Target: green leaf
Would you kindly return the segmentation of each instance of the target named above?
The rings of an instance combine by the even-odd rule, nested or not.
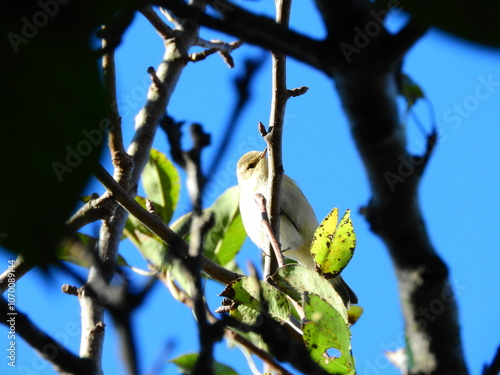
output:
[[[346,212],[342,218],[338,227],[337,226],[338,211],[335,207],[323,221],[316,231],[312,242],[311,251],[321,274],[328,279],[337,276],[347,265],[353,256],[356,243],[356,238],[350,216],[350,210],[346,210]]]
[[[289,321],[291,310],[287,297],[284,293],[264,281],[256,279],[255,277],[242,277],[229,283],[220,295],[230,299],[259,312],[264,312],[262,297],[267,305],[267,310],[271,316],[282,321]]]
[[[239,190],[237,185],[229,188],[221,195],[217,199],[211,207],[203,210],[204,213],[213,215],[214,221],[214,226],[206,233],[204,244],[204,255],[208,258],[223,266],[229,263],[236,255],[245,241],[246,235],[239,210]],[[172,230],[189,242],[189,233],[191,225],[192,213],[190,212],[176,220],[172,225]]]
[[[180,178],[177,170],[168,158],[158,150],[151,149],[150,158],[144,169],[142,176],[142,182],[147,198],[154,203],[156,211],[161,219],[168,224],[170,221],[177,205],[180,195]]]
[[[149,237],[156,237],[152,232],[141,223],[138,219],[131,215],[129,215],[125,224],[124,233],[125,237],[129,239],[140,251],[141,247],[141,238],[144,238],[139,236],[139,234],[143,234]],[[146,199],[137,195],[135,198],[136,202],[140,204],[144,208],[146,209]]]
[[[175,364],[178,368],[179,373],[184,374],[190,374],[194,368],[199,355],[198,353],[188,353],[190,354],[185,354],[171,360],[170,362]],[[219,362],[214,362],[214,375],[237,375],[239,374],[230,367]]]
[[[347,313],[346,308],[340,296],[326,279],[313,270],[304,266],[297,264],[290,264],[281,268],[271,277],[272,283],[278,287],[282,291],[296,301],[302,304],[304,293],[314,293],[322,298],[337,310],[347,325]]]
[[[341,315],[330,304],[320,297],[306,292],[303,305],[305,317],[305,322],[303,325],[303,338],[307,349],[310,353],[312,359],[320,366],[331,373],[340,374],[355,374],[354,361],[350,349],[350,331]]]
[[[230,310],[229,313],[231,317],[245,324],[252,325],[257,324],[261,316],[261,312],[255,309],[242,304],[236,304],[236,307]]]
[[[151,236],[146,234],[141,233],[140,231],[136,231],[135,233],[137,237],[140,244],[139,251],[147,261],[156,267],[161,270],[166,270],[169,265],[167,259],[168,246],[161,240],[155,236]]]

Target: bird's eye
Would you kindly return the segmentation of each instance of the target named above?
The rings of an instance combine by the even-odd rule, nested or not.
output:
[[[255,162],[253,162],[249,164],[247,168],[248,169],[253,169],[255,168],[257,163]]]

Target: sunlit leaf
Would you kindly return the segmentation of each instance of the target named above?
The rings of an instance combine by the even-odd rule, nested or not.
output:
[[[223,296],[259,312],[266,312],[266,308],[263,303],[267,304],[267,311],[271,316],[283,321],[288,321],[291,313],[291,309],[286,295],[266,282],[252,277],[241,277],[228,284],[220,296]]]
[[[322,265],[327,261],[328,251],[326,251],[331,245],[338,221],[338,208],[333,208],[331,212],[325,217],[318,228],[316,230],[313,239],[311,247],[311,253],[317,264]]]
[[[328,281],[313,270],[298,264],[292,264],[281,267],[271,279],[273,284],[296,301],[303,304],[303,297],[305,293],[314,293],[320,296],[336,309],[344,320],[344,324],[347,324],[347,313],[345,305],[339,295]]]
[[[352,222],[350,218],[350,210],[347,210],[342,218],[338,227],[336,227],[338,214],[337,209],[333,209],[331,213],[326,217],[316,231],[311,248],[311,252],[316,262],[320,272],[325,278],[332,278],[338,275],[347,265],[353,256],[356,243],[356,238]]]
[[[234,259],[244,242],[246,235],[239,210],[239,190],[237,186],[233,186],[220,195],[213,205],[203,211],[212,215],[214,219],[214,225],[206,234],[204,242],[204,255],[208,258],[224,266]],[[189,233],[191,225],[192,213],[188,213],[175,221],[171,226],[174,231],[189,242]]]
[[[351,354],[350,345],[350,331],[341,315],[327,302],[318,296],[313,294],[305,293],[304,301],[303,308],[304,306],[305,321],[303,325],[303,336],[307,349],[310,353],[312,359],[320,366],[331,373],[340,374],[355,374],[354,360]]]
[[[150,158],[144,169],[142,176],[142,183],[146,193],[146,197],[154,203],[155,209],[162,221],[168,224],[170,221],[177,205],[180,195],[180,178],[177,170],[170,160],[166,156],[156,149],[151,149]]]

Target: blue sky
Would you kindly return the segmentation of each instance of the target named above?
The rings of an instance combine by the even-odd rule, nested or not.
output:
[[[422,102],[416,106],[415,113],[426,130],[435,124],[439,130],[439,142],[422,181],[420,200],[432,242],[451,269],[451,279],[458,301],[465,353],[471,374],[478,374],[484,363],[490,361],[500,341],[498,286],[500,282],[498,245],[500,241],[497,214],[500,210],[498,195],[500,190],[499,161],[500,122],[498,112],[500,93],[500,54],[496,51],[472,45],[440,32],[433,30],[418,42],[405,58],[404,71],[422,87],[431,106]],[[322,74],[298,62],[289,59],[288,87],[309,86],[308,94],[289,100],[285,124],[283,157],[285,172],[296,180],[310,201],[320,221],[334,206],[343,211],[350,207],[358,239],[355,255],[343,276],[357,293],[365,312],[353,329],[352,345],[359,375],[397,374],[384,357],[384,351],[404,346],[403,328],[396,281],[389,256],[380,240],[372,234],[358,211],[370,197],[364,170],[349,133],[348,126],[332,83]],[[230,71],[216,54],[202,62],[187,65],[170,104],[168,112],[178,120],[201,123],[212,135],[213,146],[204,153],[207,166],[211,160],[235,97],[231,81],[237,75],[245,57],[261,55],[256,47],[244,46],[233,53],[237,67]],[[171,343],[168,359],[197,349],[195,322],[189,310],[172,299],[164,288],[158,285],[144,306],[135,315],[143,373],[151,369],[163,345]],[[132,138],[133,118],[142,106],[149,81],[147,66],[157,66],[163,54],[162,41],[139,14],[117,52],[118,94],[126,141]],[[17,307],[29,314],[34,321],[77,353],[79,345],[79,308],[76,298],[60,293],[60,284],[75,282],[62,274],[49,281],[34,271],[17,283]],[[257,131],[257,121],[268,122],[270,101],[270,63],[268,60],[262,72],[253,84],[254,98],[212,183],[207,189],[205,200],[207,206],[228,187],[236,184],[234,169],[237,161],[244,152],[265,147]],[[53,370],[19,339],[18,356],[18,373],[1,364],[8,374],[52,374]],[[317,37],[323,34],[310,6],[297,3],[292,10],[292,27]],[[108,318],[104,363],[106,374],[122,374],[116,337]],[[251,373],[244,364],[244,357],[237,349],[227,350],[224,344],[217,344],[217,360],[231,365],[244,374]],[[410,151],[420,152],[425,137],[412,119],[405,123]],[[242,266],[248,258],[257,263],[260,254],[248,240],[237,258]],[[207,291],[210,305],[215,309],[219,303],[222,286],[208,282]],[[125,245],[121,252],[130,263],[143,266],[144,262],[131,245]],[[176,217],[186,212],[189,206],[184,188]],[[203,30],[204,39],[219,38],[232,42],[234,38]],[[401,14],[391,18],[390,29],[397,29],[404,19]],[[154,146],[166,153],[167,147],[161,132]],[[6,268],[11,255],[0,252],[0,263]],[[272,9],[260,2],[247,4],[262,7],[261,11],[272,15]],[[104,191],[97,183],[92,183],[85,193]],[[0,338],[8,335],[5,327],[0,325]],[[175,368],[170,364],[164,373],[175,374]],[[145,282],[141,276],[132,275],[134,282]],[[86,230],[97,231],[95,224]]]

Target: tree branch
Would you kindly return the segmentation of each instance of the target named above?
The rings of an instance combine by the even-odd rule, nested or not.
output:
[[[389,249],[396,271],[406,327],[406,336],[413,363],[409,374],[467,374],[462,351],[457,315],[457,307],[448,279],[448,270],[431,243],[419,205],[418,190],[421,174],[418,167],[429,157],[414,157],[406,152],[406,140],[400,124],[396,100],[398,94],[396,78],[397,74],[397,64],[393,63],[393,70],[387,72],[373,71],[368,65],[338,73],[335,83],[350,123],[352,134],[365,166],[372,193],[372,197],[364,212],[372,230],[381,237]],[[437,301],[442,302],[443,310],[439,315],[429,317],[428,308]]]
[[[165,224],[159,217],[149,212],[133,199],[113,178],[103,167],[99,166],[95,172],[98,179],[113,195],[114,199],[125,209],[134,216],[152,232],[168,245],[171,250],[177,252],[179,256],[183,257],[188,253],[189,247],[186,242],[169,228]],[[222,283],[227,284],[234,280],[242,275],[232,272],[210,260],[202,256],[202,269],[207,275]]]
[[[267,203],[270,223],[272,231],[278,240],[280,237],[280,210],[281,188],[283,175],[282,150],[282,145],[283,125],[285,116],[287,100],[289,99],[291,93],[287,90],[286,83],[286,56],[280,53],[272,52],[272,96],[269,126],[269,131],[265,137],[268,147],[269,159],[268,157],[269,171],[268,178],[269,184],[267,193],[269,198]],[[291,6],[291,0],[275,0],[276,14],[276,23],[288,29]],[[279,265],[275,256],[264,257],[264,279],[275,272]],[[267,254],[274,254],[270,251],[272,246],[269,242]]]
[[[257,15],[245,10],[226,0],[215,0],[211,5],[214,10],[220,13],[221,17],[217,18],[202,12],[190,6],[179,0],[156,0],[155,4],[169,9],[179,16],[193,19],[200,24],[235,36],[249,43],[258,45],[270,50],[286,54],[317,68],[323,71],[326,66],[322,50],[322,42],[312,39],[278,24],[271,18]],[[336,57],[342,58],[339,52]]]
[[[382,54],[387,53],[386,57],[391,61],[397,61],[403,58],[410,48],[424,36],[428,29],[428,27],[424,27],[412,19],[410,19],[405,26],[402,27],[395,35],[391,35],[381,52]]]
[[[15,315],[11,315],[12,311],[4,298],[0,298],[0,313],[2,317],[0,323],[4,324],[8,329],[13,326],[15,327],[15,333],[22,337],[26,342],[38,352],[40,356],[50,362],[58,373],[64,374],[81,375],[87,375],[94,372],[93,362],[88,359],[79,357],[68,350],[61,344],[45,333],[32,322],[27,315],[20,311],[16,307]]]
[[[158,33],[162,39],[166,40],[175,36],[175,31],[166,24],[151,7],[148,6],[140,10],[141,14],[148,20]]]
[[[181,154],[176,157],[183,160],[182,165],[187,174],[187,184],[190,197],[193,207],[193,219],[191,224],[189,249],[187,256],[179,256],[177,260],[190,278],[191,286],[192,309],[197,321],[200,346],[199,356],[191,374],[214,374],[213,351],[214,342],[220,339],[214,332],[213,327],[206,318],[207,308],[203,292],[201,273],[201,269],[205,234],[213,224],[213,217],[204,215],[202,198],[205,185],[205,178],[202,172],[201,163],[201,151],[210,144],[210,135],[204,132],[200,124],[192,124],[191,129],[191,135],[193,142],[193,148],[188,151],[183,151],[180,142],[180,136],[169,136],[171,148]],[[167,134],[170,130],[166,128]]]
[[[127,153],[132,157],[133,169],[130,173],[122,173],[115,167],[115,174],[119,183],[125,187],[125,192],[133,197],[136,195],[138,182],[145,165],[149,159],[150,151],[159,120],[164,112],[186,62],[189,48],[194,44],[198,37],[198,28],[189,21],[179,20],[180,36],[164,40],[165,46],[165,52],[163,60],[152,76],[152,83],[148,91],[146,103],[136,117],[135,134]],[[90,268],[87,284],[94,290],[98,289],[92,286],[103,281],[107,283],[111,280],[116,266],[116,259],[128,213],[118,206],[110,220],[104,220],[101,227],[99,239],[99,255],[102,265],[98,266],[94,265]],[[103,306],[92,297],[91,293],[82,293],[80,300],[82,308],[82,336],[80,350],[80,356],[91,358],[95,364],[97,374],[102,373],[101,366],[101,354],[104,334],[94,334],[99,327],[103,326],[104,312]],[[112,145],[112,149],[124,149],[119,144],[121,140],[118,136]],[[138,370],[133,368],[128,370],[134,374]],[[104,78],[108,82],[112,82],[112,78]],[[107,72],[113,72],[110,65]],[[122,322],[125,328],[127,322]]]
[[[273,250],[273,253],[276,259],[278,267],[283,267],[284,263],[283,256],[281,252],[281,248],[272,229],[269,221],[269,217],[267,211],[266,199],[261,193],[257,193],[255,197],[255,201],[259,207],[261,212],[262,220],[262,224],[265,228],[265,232]],[[266,279],[268,275],[263,278]]]
[[[115,206],[112,204],[108,204],[112,201],[108,194],[104,194],[100,198],[97,194],[93,194],[88,202],[77,211],[66,223],[66,225],[70,233],[74,233],[86,225],[110,217],[113,213]]]
[[[13,265],[8,267],[0,276],[0,293],[3,294],[9,287],[9,281],[12,277],[10,276],[12,273],[15,274],[15,282],[19,281],[21,277],[22,277],[27,273],[32,270],[35,266],[32,262],[28,262],[20,255],[19,255]]]

